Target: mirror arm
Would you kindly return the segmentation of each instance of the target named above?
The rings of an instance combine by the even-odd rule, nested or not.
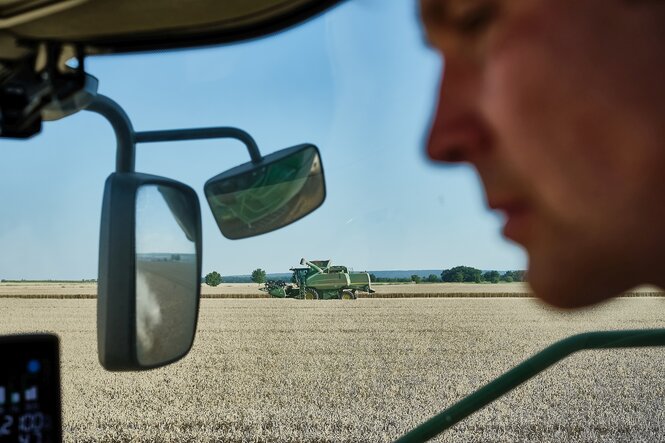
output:
[[[93,99],[86,109],[99,114],[106,118],[112,126],[117,140],[116,163],[116,172],[135,172],[135,159],[136,143],[165,142],[176,141],[229,138],[238,140],[245,144],[253,163],[258,164],[262,159],[258,146],[252,136],[244,130],[233,127],[216,127],[149,131],[135,132],[128,116],[119,104],[108,97],[98,94]]]
[[[135,168],[135,133],[131,121],[125,112],[119,104],[106,96],[97,94],[86,108],[89,111],[102,115],[112,126],[117,140],[116,161],[116,172],[134,172]]]
[[[238,140],[245,144],[253,163],[260,163],[262,159],[258,146],[250,134],[241,129],[233,127],[209,127],[207,128],[177,129],[173,130],[162,130],[137,132],[134,134],[136,143],[166,142],[173,141],[197,140],[226,138],[230,138]]]

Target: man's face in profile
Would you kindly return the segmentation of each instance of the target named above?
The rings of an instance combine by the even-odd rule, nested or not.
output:
[[[663,82],[665,31],[665,2],[612,0],[421,0],[421,14],[428,42],[444,56],[444,69],[438,107],[432,122],[427,154],[436,161],[469,162],[476,168],[484,185],[489,206],[506,214],[505,235],[525,247],[529,255],[529,280],[537,295],[553,305],[569,307],[585,305],[613,296],[639,283],[665,284],[665,236],[663,226],[665,215],[665,93]]]

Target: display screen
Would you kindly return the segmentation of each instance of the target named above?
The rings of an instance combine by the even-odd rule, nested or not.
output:
[[[27,443],[59,443],[61,438],[60,376],[59,371],[59,353],[58,338],[54,335],[41,334],[29,335],[0,336],[0,443],[10,442]]]

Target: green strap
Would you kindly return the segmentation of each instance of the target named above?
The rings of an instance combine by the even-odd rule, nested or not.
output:
[[[395,443],[407,443],[427,441],[516,387],[550,366],[575,352],[586,349],[601,349],[635,347],[665,346],[665,329],[645,329],[639,330],[605,331],[591,332],[574,335],[553,344],[523,362],[442,412],[412,430],[398,439]]]

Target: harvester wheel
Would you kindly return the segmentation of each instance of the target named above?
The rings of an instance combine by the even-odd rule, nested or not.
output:
[[[340,299],[343,300],[352,300],[356,299],[356,295],[355,294],[352,290],[346,289],[345,289],[341,291],[340,295]]]
[[[309,287],[305,289],[304,298],[306,300],[316,300],[320,298],[318,292],[313,288],[309,288]]]

